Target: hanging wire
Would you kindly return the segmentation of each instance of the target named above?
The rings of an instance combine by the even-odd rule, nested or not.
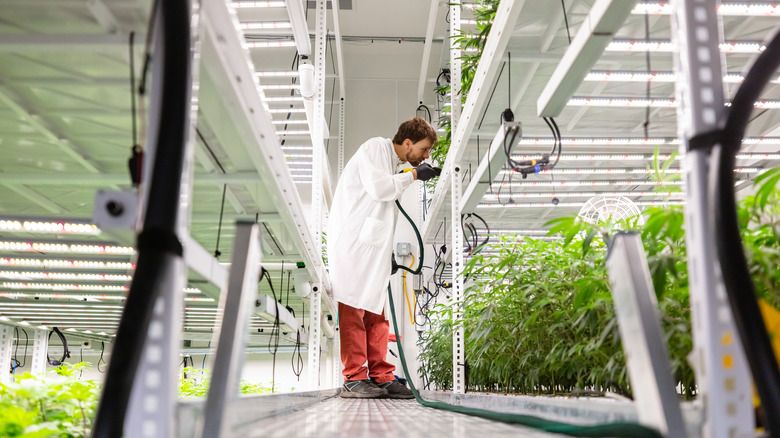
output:
[[[219,251],[219,247],[222,227],[224,210],[225,205],[226,191],[226,184],[223,184],[222,198],[218,226],[214,256],[218,260],[222,252]]]
[[[571,44],[571,38],[568,20],[565,4],[564,0],[561,0],[561,3],[563,11],[563,15],[564,17],[568,40],[569,44]]]

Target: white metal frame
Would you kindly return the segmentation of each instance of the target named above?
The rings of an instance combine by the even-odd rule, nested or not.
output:
[[[693,335],[694,341],[693,366],[705,408],[702,435],[709,438],[751,436],[754,432],[754,420],[752,404],[752,388],[749,371],[740,339],[737,334],[717,262],[713,218],[708,216],[708,173],[710,154],[704,150],[688,150],[688,139],[692,137],[718,128],[724,102],[722,59],[718,45],[723,36],[720,18],[716,14],[717,2],[705,0],[674,0],[672,20],[675,53],[676,93],[679,104],[677,113],[679,137],[683,140],[680,149],[685,155],[685,180],[688,196],[685,210],[686,236]]]
[[[13,339],[14,327],[0,323],[0,364],[4,364],[3,367],[10,363],[12,355]],[[0,367],[0,382],[7,383],[12,380],[12,375],[3,371]]]
[[[503,29],[503,32],[491,32],[488,36],[482,56],[475,74],[473,82],[461,114],[457,121],[453,124],[451,143],[443,169],[433,195],[432,203],[428,211],[428,216],[421,230],[422,237],[425,242],[431,241],[436,233],[438,222],[444,213],[442,210],[446,202],[446,197],[451,187],[450,175],[453,163],[461,162],[469,138],[478,118],[478,112],[484,105],[488,98],[489,93],[485,92],[494,81],[498,72],[506,48],[512,33],[511,31],[518,18],[525,0],[505,0],[500,3],[493,24],[493,29]],[[459,85],[452,90],[459,89]],[[451,16],[451,21],[456,20]]]

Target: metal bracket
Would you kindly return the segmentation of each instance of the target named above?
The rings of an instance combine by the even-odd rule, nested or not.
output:
[[[309,390],[318,390],[319,386],[320,368],[320,361],[321,329],[320,325],[321,321],[321,284],[317,284],[312,288],[312,292],[309,298],[310,302],[309,311],[309,339],[307,355],[308,355],[308,384]]]
[[[657,302],[640,235],[634,233],[619,233],[614,238],[606,260],[618,321],[618,325],[627,362],[630,379],[640,423],[656,428],[668,438],[685,438],[686,433],[672,375],[669,364],[668,354],[659,321]]]
[[[464,286],[462,274],[464,261],[462,248],[463,244],[462,228],[456,225],[460,223],[461,213],[460,208],[462,192],[461,169],[458,164],[453,164],[451,184],[451,214],[452,232],[450,245],[452,256],[452,292],[453,314],[453,394],[465,394],[465,349],[463,319],[463,312]]]
[[[258,225],[250,222],[241,222],[237,224],[232,257],[232,262],[227,291],[221,295],[219,308],[223,310],[221,324],[215,328],[214,338],[218,345],[213,364],[212,378],[209,389],[202,429],[202,433],[196,434],[203,437],[215,437],[224,436],[230,427],[224,420],[224,415],[238,396],[241,371],[243,367],[246,343],[248,336],[247,328],[250,317],[254,309],[260,268],[261,254]]]
[[[718,2],[703,0],[677,0],[672,2],[674,9],[672,17],[672,40],[675,48],[674,67],[677,79],[675,83],[678,106],[678,135],[681,140],[681,153],[685,154],[685,180],[688,199],[685,208],[685,221],[692,325],[694,346],[692,360],[698,386],[701,390],[700,399],[704,401],[705,417],[702,435],[711,438],[721,438],[754,435],[754,418],[750,375],[743,349],[735,328],[716,258],[715,238],[713,218],[708,215],[709,171],[709,152],[705,150],[689,150],[688,139],[696,135],[712,131],[719,126],[719,116],[723,113],[724,101],[722,62],[723,58],[718,46],[723,34],[720,20],[716,12]]]
[[[9,365],[12,357],[12,346],[14,327],[6,325],[0,325],[0,382],[9,382],[13,379],[10,373],[5,373],[3,369],[4,367]]]
[[[46,371],[48,342],[48,332],[43,330],[34,330],[33,337],[34,338],[32,356],[31,368],[30,372],[35,375],[44,375]]]

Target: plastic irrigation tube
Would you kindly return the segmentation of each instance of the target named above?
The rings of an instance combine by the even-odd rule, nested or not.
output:
[[[397,199],[395,202],[398,208],[404,216],[414,229],[417,238],[419,250],[420,250],[419,261],[417,268],[413,270],[405,266],[401,265],[397,265],[399,269],[401,269],[411,273],[414,275],[419,275],[422,270],[424,255],[424,250],[422,240],[419,231],[413,221],[402,207]]]
[[[391,288],[388,283],[388,294],[395,335],[398,340],[397,344],[402,367],[407,380],[417,402],[424,406],[484,418],[495,421],[526,426],[549,432],[581,437],[658,438],[663,436],[656,430],[639,424],[620,422],[595,425],[577,425],[553,421],[528,415],[505,413],[454,405],[442,402],[424,400],[415,387],[410,376],[399,334]],[[422,243],[419,231],[414,223],[396,200],[396,203],[413,228],[420,244],[420,262],[417,272],[406,269],[415,274],[420,272],[422,265]]]

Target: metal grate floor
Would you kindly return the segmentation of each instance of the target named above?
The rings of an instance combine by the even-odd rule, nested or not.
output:
[[[268,437],[280,437],[355,438],[359,437],[374,438],[418,438],[441,437],[463,438],[478,437],[527,437],[531,438],[558,437],[562,435],[537,431],[526,427],[495,422],[481,418],[424,407],[412,400],[368,399],[344,399],[335,397],[289,414],[270,417],[254,423],[251,432],[243,434],[241,438]]]

